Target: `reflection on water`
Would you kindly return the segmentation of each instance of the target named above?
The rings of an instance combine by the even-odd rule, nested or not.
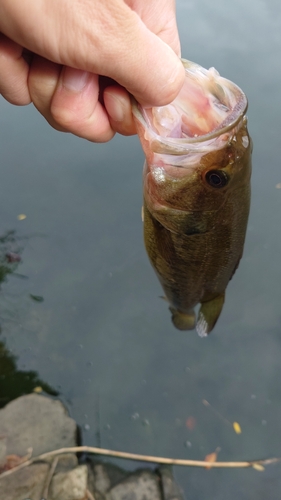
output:
[[[167,305],[159,296],[159,285],[151,269],[143,246],[140,210],[142,203],[142,171],[143,154],[137,138],[116,138],[108,145],[96,145],[53,131],[31,107],[16,108],[0,100],[0,138],[1,160],[0,235],[13,226],[19,235],[43,233],[47,236],[26,242],[19,271],[29,280],[12,277],[1,286],[5,297],[4,304],[13,304],[13,321],[2,323],[2,336],[8,349],[16,356],[18,369],[22,371],[34,371],[69,402],[70,413],[84,429],[83,443],[96,444],[96,401],[100,397],[101,446],[145,454],[200,459],[220,447],[220,460],[238,460],[280,455],[281,407],[281,345],[280,338],[281,234],[280,229],[281,190],[274,187],[280,182],[281,78],[281,12],[276,0],[264,2],[180,0],[178,4],[182,54],[205,67],[213,66],[224,76],[237,83],[245,92],[249,101],[249,121],[255,146],[251,209],[244,253],[238,272],[228,285],[226,301],[215,331],[203,342],[196,335],[177,332],[170,321]],[[279,500],[281,487],[280,467],[274,466],[261,473],[247,470],[216,471],[176,469],[175,473],[188,498],[196,499],[237,500],[262,499]],[[239,423],[243,432],[239,435],[201,403],[206,399],[227,421]],[[196,419],[196,426],[192,431],[185,425],[189,417]],[[41,303],[30,299],[29,294],[45,298]],[[26,220],[18,221],[17,215],[26,213]]]
[[[17,238],[14,230],[10,230],[5,232],[0,238],[0,287],[2,282],[6,281],[7,276],[15,272],[21,260],[21,254],[23,249],[18,238]]]
[[[37,387],[49,394],[55,396],[59,393],[53,389],[46,383],[41,380],[35,371],[25,371],[17,369],[17,357],[10,352],[3,341],[0,341],[0,408],[4,406],[9,402],[19,396],[30,393]],[[0,284],[7,281],[8,276],[13,275],[17,277],[22,277],[22,274],[15,273],[21,261],[21,254],[23,250],[23,238],[19,238],[14,230],[10,230],[0,236]],[[1,323],[5,324],[8,320],[11,321],[14,313],[12,305],[5,304],[5,292],[0,287],[1,301],[0,328],[3,329]]]
[[[53,396],[58,396],[58,392],[50,387],[47,383],[43,382],[35,371],[25,371],[17,369],[17,358],[9,352],[9,350],[3,342],[0,342],[0,408],[4,406],[12,400],[22,395],[31,393],[37,388]]]

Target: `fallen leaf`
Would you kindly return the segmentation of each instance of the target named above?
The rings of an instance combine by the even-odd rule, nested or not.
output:
[[[21,256],[19,254],[12,252],[7,252],[6,254],[6,258],[7,262],[11,263],[20,262],[21,260]]]
[[[193,417],[191,416],[187,418],[186,423],[186,427],[189,429],[187,430],[193,431],[196,426],[196,419]]]
[[[238,422],[233,422],[233,428],[236,433],[237,434],[241,434],[242,432],[242,430]]]
[[[43,391],[42,387],[38,386],[34,388],[33,391],[33,392],[38,393],[42,393]]]
[[[31,449],[26,456],[21,456],[14,454],[6,455],[4,464],[0,467],[0,474],[5,471],[7,471],[14,468],[30,459],[32,453]]]
[[[217,448],[215,451],[205,456],[204,461],[209,462],[215,462],[217,461],[217,457],[220,450],[220,448]],[[206,466],[206,469],[211,469],[212,467],[213,466],[210,465]]]
[[[262,465],[257,463],[253,463],[252,466],[255,470],[260,471],[264,471],[265,469],[266,468]]]
[[[43,302],[44,300],[45,299],[41,296],[30,294],[30,298],[37,302]]]

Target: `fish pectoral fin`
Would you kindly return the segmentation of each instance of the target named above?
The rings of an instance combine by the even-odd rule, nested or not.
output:
[[[196,317],[195,312],[191,310],[189,313],[185,313],[178,310],[172,307],[169,308],[172,314],[172,321],[174,325],[177,329],[182,331],[189,330],[193,330],[195,327],[196,321]]]
[[[196,325],[196,329],[199,336],[202,337],[207,336],[211,332],[215,325],[221,313],[224,304],[225,294],[219,295],[210,301],[201,303],[201,307],[200,308]]]

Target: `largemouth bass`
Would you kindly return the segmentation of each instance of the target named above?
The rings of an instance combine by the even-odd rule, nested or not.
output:
[[[144,109],[135,102],[132,107],[138,133],[146,158],[143,181],[144,199],[144,237],[147,253],[160,281],[170,306],[173,324],[181,330],[197,329],[199,336],[206,336],[214,327],[223,307],[226,288],[236,269],[242,256],[250,203],[250,187],[252,143],[247,130],[247,98],[240,88],[220,75],[214,68],[207,70],[192,62],[183,59],[186,74],[185,83],[177,98],[170,105],[148,109]],[[201,304],[198,315],[194,311],[196,304]]]

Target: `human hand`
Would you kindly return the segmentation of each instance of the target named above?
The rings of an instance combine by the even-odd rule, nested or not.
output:
[[[29,0],[0,0],[0,92],[11,104],[24,105],[32,102],[52,126],[58,130],[69,132],[95,142],[105,142],[111,139],[116,132],[126,135],[136,133],[132,117],[129,92],[143,105],[158,106],[171,102],[179,92],[184,79],[184,69],[179,59],[180,47],[175,17],[174,0],[62,0],[43,0],[36,2]]]

